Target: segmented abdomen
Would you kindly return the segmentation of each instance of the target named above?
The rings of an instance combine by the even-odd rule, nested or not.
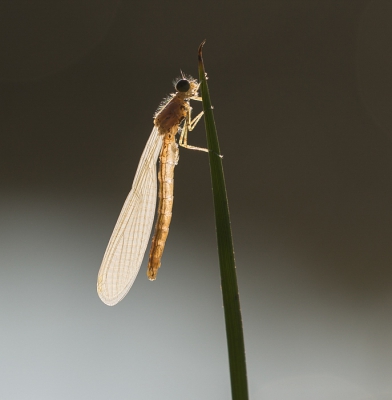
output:
[[[169,230],[172,214],[174,182],[174,169],[178,161],[179,155],[178,145],[175,141],[175,136],[179,126],[174,126],[171,132],[165,136],[160,156],[160,165],[158,174],[159,184],[159,202],[157,212],[157,219],[149,257],[147,275],[150,280],[155,280],[159,268],[161,264],[161,259],[164,249]]]

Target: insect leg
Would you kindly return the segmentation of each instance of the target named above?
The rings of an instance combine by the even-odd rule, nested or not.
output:
[[[210,151],[207,149],[189,145],[187,143],[187,139],[188,131],[192,131],[196,125],[203,115],[204,113],[203,111],[196,116],[192,121],[191,116],[191,108],[189,108],[188,114],[186,120],[185,118],[184,126],[181,133],[179,141],[179,145],[186,148],[194,150],[202,151],[206,152]]]

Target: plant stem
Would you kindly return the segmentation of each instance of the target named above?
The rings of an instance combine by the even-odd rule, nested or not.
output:
[[[221,282],[227,339],[232,395],[232,400],[248,400],[248,394],[244,340],[238,288],[237,282],[233,243],[231,229],[227,195],[225,185],[222,161],[212,108],[211,104],[202,55],[204,41],[200,46],[198,51],[199,69],[199,78],[205,119],[205,123],[210,166],[215,215]]]

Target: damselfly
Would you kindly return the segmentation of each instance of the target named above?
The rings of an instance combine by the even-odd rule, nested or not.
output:
[[[191,131],[202,116],[203,111],[191,121],[191,108],[189,104],[190,100],[202,100],[198,95],[199,84],[191,77],[182,75],[175,83],[176,93],[163,101],[154,116],[154,127],[143,152],[136,172],[131,190],[124,204],[107,247],[98,275],[97,286],[98,295],[105,304],[114,305],[124,298],[131,287],[137,275],[144,256],[152,228],[157,194],[157,181],[156,164],[159,155],[160,165],[158,173],[159,185],[157,219],[149,257],[147,275],[150,280],[155,280],[161,263],[161,259],[168,233],[172,214],[173,199],[174,169],[177,164],[179,156],[178,146],[176,142],[176,134],[181,131],[178,144],[184,147],[204,151],[209,150],[187,145],[187,133]]]

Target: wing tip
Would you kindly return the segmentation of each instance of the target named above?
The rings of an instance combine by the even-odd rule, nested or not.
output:
[[[125,286],[122,290],[118,291],[117,291],[115,295],[110,295],[109,291],[107,289],[107,284],[103,283],[99,276],[97,283],[97,293],[99,297],[103,303],[109,306],[113,306],[120,302],[127,294],[129,291],[133,283],[133,280],[130,285]]]
[[[98,295],[101,300],[105,305],[109,306],[113,306],[117,304],[125,297],[126,293],[122,295],[118,295],[114,297],[108,296],[103,293],[99,291],[98,290]]]

